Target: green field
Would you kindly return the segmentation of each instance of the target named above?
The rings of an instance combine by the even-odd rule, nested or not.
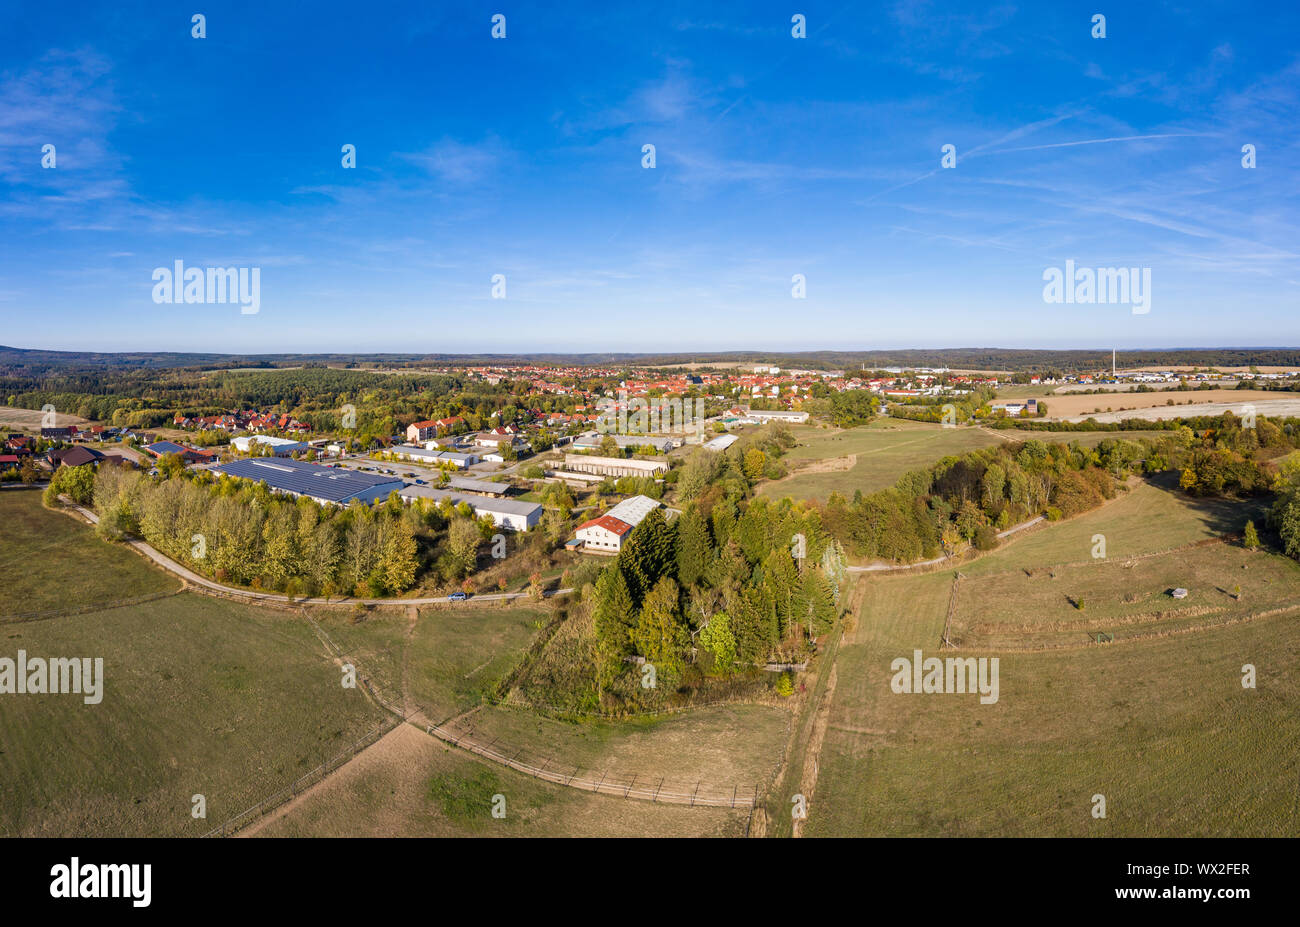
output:
[[[447,607],[423,607],[413,627],[407,613],[389,610],[372,613],[363,621],[352,625],[344,611],[322,612],[318,616],[330,637],[363,667],[388,699],[399,704],[404,696],[433,722],[442,722],[482,702],[518,665],[549,615],[543,608],[468,604]]]
[[[783,479],[762,483],[758,488],[758,495],[824,501],[836,490],[849,499],[859,490],[866,494],[893,486],[907,471],[926,468],[945,456],[961,454],[1000,443],[1033,440],[1069,443],[1076,440],[1085,447],[1093,447],[1107,438],[1123,437],[1135,440],[1154,432],[1111,433],[1107,432],[1027,432],[970,427],[945,428],[940,425],[885,418],[845,430],[796,425],[790,429],[799,443],[783,457],[791,473]]]
[[[39,490],[6,490],[0,493],[0,621],[17,616],[53,614],[177,591],[182,587],[178,580],[137,555],[102,542],[86,526],[72,517],[43,508]]]
[[[792,474],[784,479],[762,484],[758,491],[762,496],[825,500],[831,492],[838,491],[850,498],[858,489],[865,493],[891,487],[906,471],[927,466],[945,455],[962,453],[999,443],[999,438],[985,430],[973,428],[950,428],[901,420],[879,419],[869,424],[846,430],[825,429],[805,425],[791,428],[799,443],[783,457]]]
[[[1294,597],[1300,586],[1300,564],[1283,556],[1216,542],[1144,557],[1113,559],[974,576],[960,580],[949,638],[957,647],[983,649],[1032,649],[1087,644],[1089,633],[1105,632],[1118,640],[1177,632],[1247,619],[1285,607],[1300,608]],[[1167,593],[1179,586],[1188,590],[1186,598],[1174,599]]]
[[[259,801],[338,753],[379,722],[381,715],[357,689],[343,689],[340,673],[303,619],[185,592],[168,599],[67,617],[0,626],[5,639],[2,654],[13,658],[21,647],[31,656],[103,657],[104,693],[101,704],[87,706],[78,695],[7,695],[0,698],[0,834],[53,836],[190,835],[201,833]],[[207,821],[190,818],[191,795],[207,798]],[[110,587],[111,573],[100,577]]]
[[[998,703],[984,706],[976,695],[893,693],[891,662],[919,650],[936,657],[952,590],[952,572],[916,576],[870,577],[858,624],[840,649],[837,684],[806,833],[811,836],[879,835],[884,836],[1278,836],[1294,834],[1300,740],[1293,707],[1300,696],[1300,620],[1285,614],[1149,639],[1082,646],[1068,651],[1019,652],[964,648],[961,657],[998,656],[1000,688]],[[1079,558],[1077,542],[1051,536],[1079,531],[1074,522],[1051,526],[991,557],[1002,571],[1022,553],[1026,563]],[[1169,509],[1163,521],[1146,520],[1145,548],[1163,549],[1207,531],[1204,512],[1187,505]],[[1115,579],[1116,564],[1082,567],[1073,585],[1099,609],[1122,610],[1124,586]],[[1300,585],[1295,565],[1268,553],[1238,554],[1257,558],[1246,573],[1270,576],[1276,601],[1295,601]],[[1036,616],[1020,590],[990,589],[979,599],[989,620],[1031,622]],[[1106,522],[1122,501],[1095,513],[1095,527],[1117,538],[1138,538],[1118,522],[1137,515],[1119,511],[1114,529]],[[1184,561],[1177,551],[1146,569],[1178,571]],[[1242,688],[1242,666],[1258,667],[1258,689]],[[1107,818],[1098,820],[1090,814],[1095,793],[1107,797]],[[1142,506],[1167,505],[1153,496],[1139,499]],[[1217,569],[1207,559],[1198,569]]]
[[[978,560],[960,567],[964,574],[971,575],[1090,560],[1098,535],[1104,536],[1106,557],[1129,557],[1186,545],[1243,529],[1248,518],[1262,526],[1268,504],[1266,499],[1249,500],[1196,499],[1175,489],[1176,475],[1162,475],[1159,479],[1135,483],[1133,488],[1098,508],[1057,524],[1011,536],[1003,547]]]

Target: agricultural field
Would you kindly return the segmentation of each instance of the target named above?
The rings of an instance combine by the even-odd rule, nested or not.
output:
[[[38,434],[43,426],[45,413],[35,410],[0,405],[0,429],[7,431],[21,431]],[[75,424],[79,426],[87,424],[87,420],[75,415],[56,412],[54,425],[59,427]]]
[[[1110,624],[1149,605],[1123,601],[1176,580],[1192,589],[1193,598],[1229,613],[1263,611],[1251,620],[1126,641],[1117,628],[1113,644],[1082,643],[1067,650],[997,649],[1047,632],[1055,607],[1054,592],[1037,592],[1038,577],[1020,576],[1028,588],[1016,587],[1006,561],[1019,552],[1027,566],[1066,548],[1085,551],[1085,560],[1087,548],[1051,538],[1053,532],[1078,531],[1077,523],[1061,523],[1038,531],[1035,551],[1019,540],[998,553],[999,572],[962,566],[977,577],[958,584],[957,616],[968,602],[986,622],[1019,623],[1018,636],[1007,627],[957,651],[938,651],[953,587],[953,572],[871,577],[858,619],[839,651],[838,678],[805,835],[817,836],[1278,836],[1293,833],[1300,738],[1291,710],[1300,694],[1300,621],[1289,607],[1300,591],[1300,567],[1273,554],[1209,545],[1139,561],[1129,569],[1122,560],[1079,566],[1041,584],[1065,582]],[[891,661],[920,649],[925,656],[999,657],[999,699],[991,705],[970,694],[894,694]],[[1149,547],[1160,550],[1204,525],[1198,512],[1189,509],[1168,533],[1148,519]],[[1218,590],[1237,575],[1256,577],[1239,603]],[[1092,513],[1103,533],[1123,500]],[[1136,489],[1128,498],[1150,511],[1164,503]],[[1242,688],[1242,666],[1257,667],[1258,688]],[[1106,796],[1107,818],[1092,817],[1093,795]],[[1107,532],[1123,538],[1128,528]]]
[[[1226,410],[1240,416],[1244,405],[1251,404],[1258,415],[1275,416],[1295,415],[1300,408],[1300,398],[1271,391],[1227,389],[1216,390],[1168,391],[1106,395],[1072,394],[1054,395],[1048,399],[1048,419],[1076,421],[1092,418],[1104,423],[1133,418],[1155,420],[1221,414]]]

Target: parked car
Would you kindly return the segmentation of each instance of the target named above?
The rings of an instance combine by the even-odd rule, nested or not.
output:
[[[461,591],[452,593],[448,598],[452,601],[463,601],[467,600],[468,596],[465,592]]]
[[[425,481],[418,478],[414,480],[414,482],[419,485],[424,485]]]

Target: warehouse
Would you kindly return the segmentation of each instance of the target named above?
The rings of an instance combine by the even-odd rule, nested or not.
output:
[[[654,476],[667,471],[670,467],[663,461],[613,458],[580,454],[565,454],[565,469],[570,471],[617,477],[626,476]]]
[[[751,409],[745,415],[761,424],[776,421],[787,423],[806,423],[809,417],[808,412],[802,411],[772,410],[755,410]]]
[[[653,510],[660,507],[661,503],[646,496],[639,495],[623,500],[605,514],[582,524],[576,530],[576,540],[581,541],[583,550],[600,553],[617,554],[628,534]]]
[[[452,476],[445,487],[457,491],[501,497],[505,496],[510,488],[510,484],[479,480],[466,477]]]
[[[619,448],[624,450],[631,448],[634,452],[643,447],[653,447],[656,452],[666,454],[681,442],[670,437],[651,435],[636,435],[602,434],[594,430],[577,436],[573,441],[573,448],[580,450],[599,450],[605,437],[612,438]]]
[[[458,469],[465,469],[479,462],[479,457],[474,454],[468,454],[432,449],[411,445],[400,445],[391,449],[391,453],[398,457],[418,463],[422,463],[433,466],[444,465],[451,465]]]
[[[400,479],[341,468],[330,467],[289,459],[252,458],[235,461],[213,468],[215,472],[237,478],[263,482],[274,492],[307,497],[323,504],[347,505],[355,500],[367,504],[386,498],[393,491],[400,490],[403,484]]]
[[[543,510],[542,505],[513,499],[500,499],[439,489],[422,485],[409,485],[400,490],[399,494],[403,500],[409,503],[417,499],[429,499],[436,503],[447,500],[455,504],[466,503],[473,509],[476,517],[491,516],[496,526],[524,532],[539,523]]]
[[[234,437],[230,443],[235,449],[243,453],[249,453],[252,449],[254,444],[270,447],[274,455],[278,457],[287,457],[296,452],[308,450],[309,446],[302,442],[294,441],[290,439],[263,435]]]

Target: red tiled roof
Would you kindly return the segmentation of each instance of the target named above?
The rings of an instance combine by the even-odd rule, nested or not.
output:
[[[617,518],[608,515],[604,515],[588,521],[581,525],[576,530],[582,530],[593,526],[603,528],[617,535],[622,536],[632,529],[633,526]]]

